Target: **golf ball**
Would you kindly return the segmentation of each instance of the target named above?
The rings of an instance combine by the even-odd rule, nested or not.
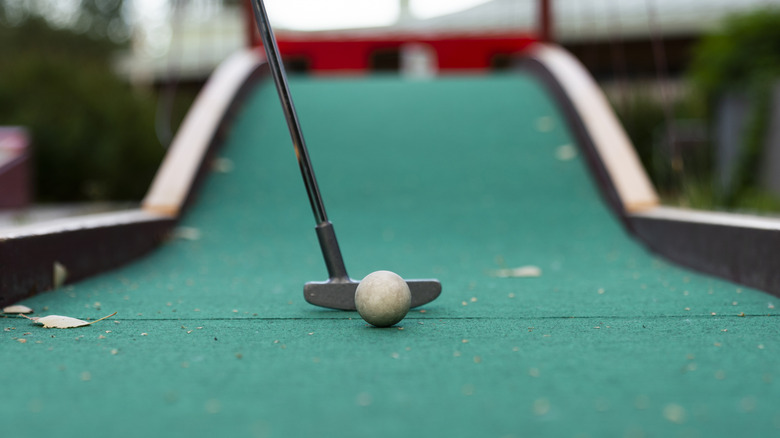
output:
[[[409,311],[411,300],[411,293],[409,287],[402,277],[390,271],[376,271],[368,275],[359,283],[355,295],[355,303],[357,311],[365,321],[377,327],[389,327],[401,321]]]

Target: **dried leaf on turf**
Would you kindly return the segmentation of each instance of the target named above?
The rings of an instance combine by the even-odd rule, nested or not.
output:
[[[43,317],[26,317],[38,324],[43,324],[43,328],[60,328],[60,329],[81,327],[90,325],[116,315],[117,311],[112,314],[91,322],[86,321],[71,317],[56,315],[50,315]]]
[[[2,312],[8,314],[21,314],[32,313],[33,309],[23,305],[12,305],[6,307],[2,309]]]

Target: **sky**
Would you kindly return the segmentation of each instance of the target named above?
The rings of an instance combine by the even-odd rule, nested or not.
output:
[[[399,16],[401,0],[265,0],[266,7],[273,26],[297,30],[317,30],[392,25]],[[554,12],[560,16],[574,10],[589,9],[601,14],[609,14],[618,9],[628,14],[645,14],[649,6],[661,11],[669,11],[673,14],[675,10],[687,11],[696,9],[729,8],[744,8],[753,5],[778,5],[780,0],[551,0]],[[491,0],[407,0],[411,14],[416,18],[423,19],[444,15],[478,6]],[[503,4],[507,10],[536,8],[540,0],[493,0],[493,2]],[[144,0],[152,2],[156,0]]]
[[[313,30],[383,26],[393,24],[398,17],[400,10],[400,0],[263,0],[273,26],[297,30]],[[464,10],[491,0],[408,0],[411,13],[418,18],[428,18]],[[164,21],[170,1],[159,0],[132,0],[131,15],[140,21]],[[212,0],[189,0],[198,10],[198,5],[205,13],[216,2]],[[67,3],[73,0],[60,0]]]
[[[408,3],[410,12],[414,18],[427,19],[468,9],[486,3],[494,3],[507,10],[530,10],[536,8],[540,0],[264,0],[272,24],[276,27],[297,30],[320,30],[391,25],[398,19],[402,1]],[[755,5],[780,5],[780,0],[551,0],[555,16],[562,17],[580,10],[588,10],[600,15],[614,13],[617,9],[626,14],[645,13],[651,7],[657,10],[670,12],[695,10],[743,8]],[[189,10],[195,11],[207,16],[219,8],[221,0],[130,0],[125,3],[127,17],[131,22],[145,26],[166,23],[172,13],[171,4],[187,4]],[[46,16],[52,21],[64,26],[73,25],[68,21],[75,19],[74,12],[78,10],[80,0],[6,0],[10,4],[33,4],[46,11]],[[118,0],[102,0],[109,4]]]
[[[273,28],[306,31],[366,27],[375,27],[391,25],[399,18],[401,0],[263,0]],[[145,39],[144,50],[151,55],[161,55],[167,50],[171,35],[170,24],[173,14],[172,4],[187,4],[187,20],[209,19],[220,2],[219,0],[130,0],[127,4],[126,16],[131,23],[149,37]],[[424,19],[464,10],[491,0],[408,0],[410,12],[417,18]],[[37,0],[41,1],[59,1],[61,9],[67,9],[67,2],[78,4],[78,0]],[[522,2],[534,2],[537,0],[518,0]]]
[[[400,12],[400,0],[265,0],[266,7],[269,17],[277,26],[299,30],[310,30],[340,28],[382,26],[394,23]],[[410,12],[417,18],[429,18],[464,10],[489,1],[490,0],[409,0]]]

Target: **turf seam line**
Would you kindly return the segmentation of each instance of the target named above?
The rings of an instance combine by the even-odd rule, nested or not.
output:
[[[494,320],[516,320],[520,321],[533,320],[623,320],[658,319],[694,319],[727,318],[731,319],[738,318],[768,318],[780,317],[780,314],[745,314],[744,316],[736,315],[670,315],[630,316],[550,316],[532,317],[482,317],[478,316],[470,317],[438,317],[434,316],[413,318],[407,317],[404,321],[440,321],[477,320]],[[258,317],[240,318],[219,317],[215,318],[146,318],[128,319],[112,318],[111,321],[134,322],[151,322],[155,321],[164,322],[210,321],[302,321],[329,320],[333,321],[354,320],[359,320],[359,317]],[[19,317],[6,317],[6,319],[24,319]],[[89,318],[80,318],[89,322]]]

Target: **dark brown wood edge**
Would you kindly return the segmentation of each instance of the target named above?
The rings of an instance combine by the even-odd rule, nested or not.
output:
[[[674,262],[692,269],[764,291],[780,297],[780,220],[776,221],[778,225],[776,229],[751,226],[750,222],[743,225],[731,223],[718,223],[714,221],[699,221],[674,214],[673,210],[665,218],[651,213],[632,213],[628,218],[636,237],[654,252]],[[699,213],[705,215],[718,216],[710,213]]]
[[[54,273],[55,262],[59,264],[67,270],[66,282],[71,283],[118,266],[147,253],[162,242],[176,222],[176,218],[150,217],[144,218],[138,217],[128,221],[119,220],[122,214],[118,214],[116,220],[110,219],[104,223],[94,226],[70,227],[48,233],[33,233],[7,238],[0,238],[0,306],[5,306],[44,291],[52,289],[55,284]]]
[[[753,227],[747,224],[740,226],[730,223],[708,223],[688,220],[684,216],[661,218],[648,214],[627,212],[587,129],[580,118],[573,104],[562,87],[543,63],[530,56],[520,56],[516,61],[515,66],[517,70],[531,73],[546,87],[555,100],[573,134],[604,200],[629,233],[655,253],[675,263],[691,269],[780,296],[780,230]]]
[[[199,167],[193,183],[189,188],[186,199],[178,217],[158,215],[140,210],[135,210],[116,214],[116,220],[109,218],[98,224],[89,224],[90,216],[70,219],[68,226],[41,233],[24,233],[8,237],[0,234],[0,306],[5,306],[53,288],[55,284],[54,275],[54,264],[58,263],[67,269],[66,285],[120,266],[148,253],[164,242],[187,209],[196,199],[198,191],[211,169],[214,156],[223,143],[231,124],[252,88],[267,75],[265,64],[259,64],[238,89],[214,132]]]

